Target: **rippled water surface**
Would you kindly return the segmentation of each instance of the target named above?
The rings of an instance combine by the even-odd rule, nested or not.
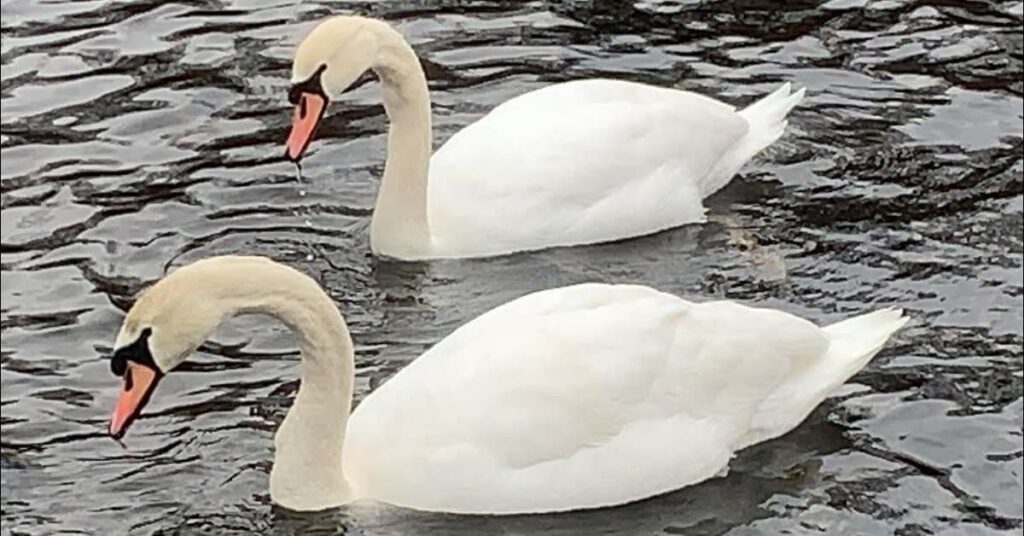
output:
[[[2,2],[2,374],[2,534],[531,534],[546,530],[554,534],[1022,534],[1022,249],[1023,3],[1013,1],[907,0],[803,2],[597,1],[194,2],[6,1]],[[915,320],[881,355],[793,433],[738,455],[729,476],[633,505],[561,516],[478,518],[422,514],[366,504],[319,515],[297,515],[272,508],[266,490],[273,433],[295,390],[297,352],[284,328],[259,318],[234,321],[185,368],[167,378],[123,448],[101,433],[117,387],[106,359],[121,317],[138,292],[175,265],[226,252],[261,254],[290,263],[319,278],[343,309],[358,345],[358,397],[363,396],[456,326],[495,305],[537,289],[595,279],[640,282],[690,297],[725,297],[787,310],[822,323],[883,304],[903,304]],[[291,49],[317,19],[343,11],[389,19],[414,43],[430,78],[438,143],[508,97],[554,82],[594,76],[617,77],[697,91],[743,106],[787,80],[808,88],[808,98],[793,112],[788,133],[710,201],[712,222],[618,243],[473,261],[397,263],[370,256],[367,224],[382,166],[386,121],[374,84],[363,85],[333,109],[306,164],[303,184],[280,156],[290,114],[285,98]]]

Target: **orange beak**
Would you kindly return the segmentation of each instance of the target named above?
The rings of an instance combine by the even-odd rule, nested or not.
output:
[[[109,425],[109,434],[116,439],[121,438],[147,402],[158,381],[158,373],[150,367],[129,361],[124,376],[124,386],[118,397]]]
[[[327,102],[325,97],[316,93],[304,92],[300,95],[299,100],[294,109],[292,127],[286,142],[286,157],[294,162],[298,162],[302,157],[306,149],[312,140],[313,135],[326,109]]]

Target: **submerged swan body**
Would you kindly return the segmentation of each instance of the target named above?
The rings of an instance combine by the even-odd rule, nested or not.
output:
[[[431,110],[425,75],[414,52],[398,32],[380,20],[343,16],[326,19],[304,39],[295,52],[290,97],[296,104],[292,131],[287,142],[287,157],[300,160],[330,101],[336,99],[366,70],[374,70],[381,79],[384,105],[391,122],[386,165],[371,226],[371,246],[377,254],[404,259],[487,256],[528,250],[611,241],[651,233],[704,219],[702,200],[724,186],[746,161],[779,137],[785,129],[787,112],[802,99],[803,89],[791,93],[789,84],[742,110],[698,94],[619,80],[591,79],[556,84],[515,97],[452,136],[431,158]]]
[[[109,429],[118,438],[138,414],[161,377],[186,359],[223,321],[237,314],[255,313],[276,316],[295,332],[302,354],[300,390],[275,437],[275,460],[269,481],[272,500],[296,511],[322,509],[365,498],[422,510],[482,514],[538,513],[593,508],[628,503],[702,481],[722,472],[736,450],[781,435],[799,424],[829,393],[865,365],[907,320],[898,309],[881,310],[821,328],[790,314],[723,301],[693,303],[643,286],[584,284],[533,293],[496,308],[463,325],[368,396],[349,417],[354,373],[353,345],[340,312],[315,281],[292,268],[258,257],[215,257],[176,270],[147,291],[130,310],[119,333],[111,369],[126,378]]]

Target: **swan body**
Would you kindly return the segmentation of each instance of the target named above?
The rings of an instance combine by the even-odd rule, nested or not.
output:
[[[703,199],[724,186],[745,162],[784,133],[788,111],[802,99],[803,89],[792,93],[788,84],[744,110],[695,93],[618,80],[592,79],[555,84],[513,98],[452,136],[431,158],[430,105],[424,74],[412,49],[398,33],[383,22],[359,17],[333,17],[318,25],[298,47],[292,67],[297,107],[315,101],[320,110],[343,92],[365,69],[377,71],[382,81],[385,108],[392,121],[387,161],[371,229],[371,246],[377,254],[406,259],[489,256],[536,249],[613,241],[704,220]],[[297,114],[286,154],[298,161],[320,116]]]
[[[295,332],[302,352],[301,385],[293,405],[275,437],[275,461],[270,480],[272,500],[296,511],[321,509],[365,498],[421,510],[483,514],[556,512],[628,503],[702,481],[721,473],[737,449],[781,435],[799,424],[829,393],[865,365],[907,320],[898,309],[879,310],[822,328],[787,313],[721,301],[694,303],[643,286],[584,284],[533,293],[496,308],[463,325],[368,396],[348,418],[353,383],[354,349],[339,311],[314,281],[291,268],[258,257],[221,257],[200,261],[175,271],[151,288],[128,313],[115,346],[127,365],[116,370],[128,375],[147,366],[159,377],[179,364],[224,320],[236,314],[261,313],[277,316]],[[122,400],[153,388],[127,378]],[[123,434],[124,417],[115,412],[110,433]]]

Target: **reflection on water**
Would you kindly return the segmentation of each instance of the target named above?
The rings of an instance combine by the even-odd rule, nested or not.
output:
[[[507,2],[49,2],[17,0],[2,4],[2,160],[2,373],[0,475],[3,534],[486,534],[812,534],[1019,534],[1022,527],[1022,257],[1024,253],[1022,3],[960,1],[696,2],[679,0]],[[265,493],[272,433],[295,389],[295,347],[283,328],[255,318],[232,322],[183,372],[170,375],[123,449],[101,434],[115,389],[105,358],[121,317],[137,292],[173,266],[225,252],[265,254],[318,276],[344,310],[358,345],[360,397],[458,325],[490,307],[536,289],[588,280],[641,282],[687,296],[724,296],[829,321],[876,304],[903,303],[916,322],[848,387],[791,435],[741,453],[727,477],[634,505],[560,516],[489,518],[429,515],[366,503],[322,515],[295,515],[272,508]],[[438,142],[508,97],[552,82],[594,76],[619,77],[694,90],[743,106],[786,80],[808,87],[808,96],[791,117],[789,132],[712,201],[711,223],[613,244],[480,260],[403,264],[370,257],[366,229],[383,157],[386,121],[373,83],[363,86],[332,110],[297,184],[293,168],[279,159],[289,116],[285,99],[290,49],[319,17],[347,10],[382,17],[398,25],[422,56],[432,86]]]

